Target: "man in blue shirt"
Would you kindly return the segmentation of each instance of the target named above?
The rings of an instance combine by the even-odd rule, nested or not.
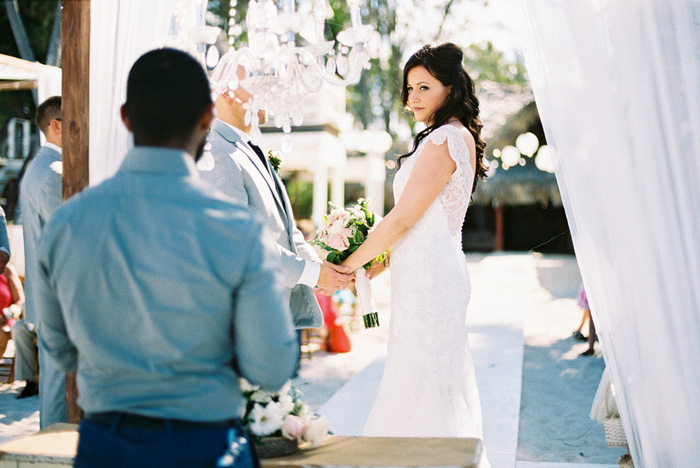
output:
[[[298,351],[291,317],[277,273],[280,264],[268,233],[251,212],[200,180],[195,162],[201,153],[205,136],[214,117],[207,77],[199,64],[185,53],[167,48],[145,53],[130,70],[122,119],[134,136],[135,148],[126,155],[117,175],[67,201],[44,228],[38,251],[38,277],[35,290],[43,344],[62,370],[77,373],[78,403],[84,412],[75,467],[156,467],[252,466],[250,446],[243,435],[238,418],[243,402],[237,381],[240,375],[267,390],[278,390],[294,373]],[[223,457],[228,450],[236,463],[215,465],[232,457]]]

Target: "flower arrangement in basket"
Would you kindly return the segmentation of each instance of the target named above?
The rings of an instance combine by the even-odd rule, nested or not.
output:
[[[323,217],[327,225],[318,230],[316,238],[308,242],[314,247],[320,258],[334,264],[339,264],[350,256],[366,239],[375,224],[376,217],[368,208],[368,201],[360,198],[357,204],[347,209],[343,209],[331,203],[331,212]],[[358,294],[358,301],[363,311],[363,320],[365,328],[371,328],[379,325],[377,310],[372,298],[371,287],[364,270],[370,267],[371,261],[356,271],[356,286]],[[376,258],[378,262],[384,262],[385,252]]]
[[[313,413],[308,406],[299,399],[298,390],[288,382],[277,392],[268,392],[242,378],[239,385],[245,401],[245,408],[242,420],[244,426],[258,449],[260,456],[264,458],[282,455],[296,451],[300,442],[306,442],[312,447],[321,443],[329,433],[329,425],[326,419]],[[266,454],[266,448],[273,451]]]

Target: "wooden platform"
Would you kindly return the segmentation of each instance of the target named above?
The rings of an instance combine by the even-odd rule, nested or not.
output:
[[[352,467],[433,467],[478,468],[482,445],[480,439],[402,438],[385,438],[330,436],[321,445],[315,448],[301,451],[289,456],[262,460],[262,468],[284,467],[293,468],[326,467],[331,468]],[[77,426],[69,424],[56,424],[31,436],[0,445],[0,468],[65,468],[73,465],[78,439]]]

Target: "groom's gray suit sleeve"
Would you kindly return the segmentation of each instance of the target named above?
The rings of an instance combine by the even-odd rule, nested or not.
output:
[[[254,194],[250,194],[246,188],[245,172],[235,157],[230,156],[236,151],[241,151],[214,130],[210,134],[208,139],[212,146],[211,153],[215,161],[214,170],[202,172],[202,176],[207,182],[211,183],[224,193],[240,203],[249,207],[259,217],[262,203]],[[282,246],[277,244],[282,265],[280,277],[284,285],[290,289],[296,286],[303,272],[306,260],[321,262],[312,247],[305,242],[302,233],[294,227],[293,239],[299,255]]]

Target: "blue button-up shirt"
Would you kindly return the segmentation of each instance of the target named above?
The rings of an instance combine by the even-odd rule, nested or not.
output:
[[[51,356],[65,372],[77,371],[78,403],[86,412],[123,411],[158,417],[205,421],[219,420],[239,416],[242,402],[234,366],[243,376],[266,389],[279,389],[295,370],[298,348],[289,310],[277,274],[279,264],[273,242],[250,212],[200,180],[192,157],[180,151],[161,148],[138,147],[129,153],[115,176],[65,202],[43,230],[38,253],[38,270],[35,295],[44,345]]]

